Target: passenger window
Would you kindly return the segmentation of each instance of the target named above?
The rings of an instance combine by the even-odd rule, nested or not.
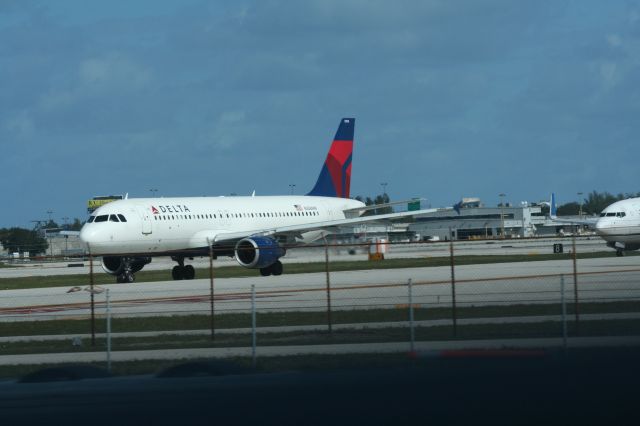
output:
[[[126,218],[123,216],[125,215],[119,214],[117,215],[121,222],[127,222]]]
[[[98,222],[104,222],[108,221],[108,215],[99,215],[101,216],[97,216],[95,220],[96,224]]]

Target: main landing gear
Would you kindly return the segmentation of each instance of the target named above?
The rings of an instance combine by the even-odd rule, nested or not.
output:
[[[184,257],[172,257],[172,260],[178,262],[178,265],[174,266],[172,270],[172,276],[173,280],[191,280],[195,278],[195,268],[191,265],[184,265]]]
[[[282,264],[279,260],[269,266],[264,268],[260,268],[260,274],[263,276],[267,276],[272,275],[277,276],[281,275],[283,271],[283,266]]]

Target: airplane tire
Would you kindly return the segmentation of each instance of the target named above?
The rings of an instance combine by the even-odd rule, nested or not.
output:
[[[172,276],[173,280],[180,280],[184,279],[184,268],[178,265],[177,265],[173,267],[172,272]]]
[[[132,273],[128,272],[124,272],[124,273],[118,275],[116,279],[117,283],[131,283],[135,281],[135,277]]]
[[[270,266],[271,272],[274,276],[278,276],[282,274],[283,272],[283,266],[281,262],[279,261],[275,261],[277,262]]]
[[[624,255],[624,251],[622,250],[617,250],[616,252],[616,256],[619,257],[623,257]]]
[[[193,266],[191,265],[185,265],[183,271],[183,275],[184,279],[189,280],[191,280],[195,278],[195,270]]]
[[[271,269],[270,267],[266,267],[264,268],[260,268],[260,272],[261,276],[266,276],[264,277],[271,275]]]

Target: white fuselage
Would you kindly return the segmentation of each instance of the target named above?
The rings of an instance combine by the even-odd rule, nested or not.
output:
[[[115,201],[105,205],[96,210],[81,230],[80,238],[88,247],[90,253],[98,255],[111,254],[144,253],[152,254],[206,247],[218,236],[230,233],[250,233],[281,227],[331,221],[345,218],[343,211],[364,206],[361,202],[352,199],[308,196],[262,196],[246,197],[233,196],[229,197],[196,197],[129,199]],[[321,236],[321,232],[313,231],[301,235],[300,242],[306,243]]]
[[[597,234],[607,241],[613,243],[618,242],[628,244],[636,244],[640,243],[640,198],[632,198],[613,203],[604,209],[596,223],[595,227]]]

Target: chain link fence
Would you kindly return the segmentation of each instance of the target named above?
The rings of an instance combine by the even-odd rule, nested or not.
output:
[[[363,244],[331,242],[315,246],[287,249],[283,275],[263,277],[256,271],[234,266],[232,259],[193,259],[197,279],[171,281],[171,263],[154,260],[133,284],[106,284],[97,258],[89,269],[88,260],[76,259],[84,265],[74,273],[61,278],[53,266],[37,277],[16,276],[15,268],[0,268],[1,279],[0,304],[0,364],[5,356],[47,353],[92,353],[104,351],[108,344],[114,354],[141,354],[133,360],[157,356],[193,357],[200,356],[253,356],[356,353],[417,352],[450,348],[561,347],[569,345],[636,344],[640,335],[640,267],[635,256],[620,258],[605,249],[600,239],[577,238],[430,242],[395,242],[379,241]],[[38,272],[37,266],[21,268],[24,276]],[[107,317],[111,324],[107,337]]]

